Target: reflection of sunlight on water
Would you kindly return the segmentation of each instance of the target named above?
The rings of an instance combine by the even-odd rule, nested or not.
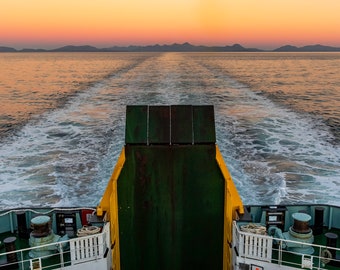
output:
[[[125,121],[125,106],[147,104],[211,104],[215,106],[217,142],[245,203],[268,204],[283,202],[322,202],[339,200],[338,189],[335,184],[339,176],[339,152],[336,146],[328,144],[329,132],[323,122],[293,112],[252,91],[245,85],[230,78],[227,74],[229,69],[228,62],[222,63],[210,54],[153,54],[129,56],[127,62],[123,62],[115,73],[116,66],[105,69],[111,75],[77,93],[62,107],[42,115],[34,122],[27,124],[13,141],[9,140],[0,146],[0,159],[4,161],[0,166],[0,184],[5,187],[0,201],[2,205],[18,205],[10,199],[16,195],[22,205],[38,205],[46,203],[58,206],[81,205],[94,206],[100,198],[124,143]],[[317,191],[321,185],[328,193],[328,198]]]
[[[259,109],[253,106],[249,105],[242,105],[240,106],[235,106],[231,108],[228,110],[228,114],[232,117],[242,118],[243,117],[247,117],[247,121],[255,123],[266,117],[270,117],[270,113],[263,110],[259,110]]]
[[[0,131],[6,132],[10,129],[32,118],[32,116],[37,115],[54,108],[64,103],[66,99],[74,97],[74,92],[80,91],[84,89],[88,89],[90,85],[106,76],[117,73],[122,69],[129,67],[139,57],[127,56],[123,57],[118,54],[95,53],[90,55],[81,53],[70,54],[68,53],[32,53],[28,54],[0,54],[0,80],[1,84],[0,91],[1,102],[0,111]]]
[[[223,69],[226,73],[265,96],[296,111],[301,112],[307,112],[323,119],[329,126],[335,137],[334,142],[340,144],[340,112],[338,109],[340,105],[340,78],[336,71],[340,65],[340,53],[286,53],[282,54],[272,53],[235,53],[233,54],[223,54],[210,59],[210,63],[217,68]]]

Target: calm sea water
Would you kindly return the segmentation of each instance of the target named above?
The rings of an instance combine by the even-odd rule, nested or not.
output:
[[[124,143],[125,105],[135,104],[213,104],[215,108],[217,142],[245,204],[312,203],[320,202],[340,205],[340,75],[340,53],[81,53],[1,53],[0,61],[0,208],[37,206],[42,205],[57,206],[96,205],[99,201]]]

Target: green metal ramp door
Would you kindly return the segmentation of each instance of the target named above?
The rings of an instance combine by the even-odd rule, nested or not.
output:
[[[140,107],[135,106],[139,113],[131,113],[135,108],[130,105],[129,110],[133,118],[127,117],[126,123],[129,136],[129,142],[125,148],[126,160],[118,181],[119,236],[120,240],[121,269],[222,269],[223,256],[224,181],[215,159],[215,130],[206,130],[198,137],[199,125],[203,128],[214,129],[214,125],[210,122],[203,126],[204,115],[208,115],[207,119],[211,119],[212,106],[161,106],[147,107],[146,116],[141,113]],[[137,127],[141,130],[136,123],[136,114],[147,121],[147,132],[153,136],[137,134],[133,129]],[[183,131],[176,121],[184,118],[183,122],[189,127],[190,131]],[[145,144],[141,143],[141,137],[148,138]],[[131,134],[136,134],[136,144]],[[184,138],[180,136],[179,132],[183,132]],[[156,135],[159,129],[160,138]],[[201,141],[194,141],[197,137]]]

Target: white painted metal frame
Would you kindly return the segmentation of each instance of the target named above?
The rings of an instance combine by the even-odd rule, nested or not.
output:
[[[29,248],[4,253],[0,253],[0,257],[7,257],[8,254],[15,254],[18,260],[14,262],[2,265],[0,267],[9,267],[13,264],[18,265],[20,269],[27,269],[27,267],[32,268],[35,262],[40,262],[36,265],[39,265],[37,269],[55,269],[76,270],[111,269],[112,260],[111,262],[110,237],[110,223],[106,223],[103,228],[101,233],[82,237],[75,238],[65,241]],[[45,249],[49,247],[54,247],[58,246],[58,252],[44,257],[27,259],[28,252],[35,249]],[[59,256],[60,264],[44,266],[43,259],[47,258],[53,256]],[[64,256],[68,251],[70,254],[70,261],[64,261]],[[69,252],[65,247],[69,245]]]
[[[328,263],[331,261],[336,259],[333,258],[324,257],[323,253],[326,249],[330,250],[334,250],[339,253],[340,249],[338,248],[334,248],[318,245],[277,238],[241,231],[235,221],[233,223],[233,241],[232,245],[233,249],[233,266],[235,270],[239,269],[238,267],[239,263],[253,264],[261,266],[268,270],[273,269],[325,269],[326,262]],[[287,243],[298,244],[306,246],[312,246],[319,255],[304,255],[290,251],[288,251],[282,247],[287,246]],[[295,254],[301,256],[301,262],[299,263],[282,260],[285,253]],[[277,258],[273,259],[273,251],[277,252]],[[275,248],[273,245],[275,242]]]

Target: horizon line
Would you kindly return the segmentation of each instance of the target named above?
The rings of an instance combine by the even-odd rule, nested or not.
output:
[[[258,47],[246,47],[239,43],[234,43],[231,45],[225,44],[227,45],[204,45],[206,44],[194,45],[190,42],[186,42],[180,43],[174,42],[172,43],[165,43],[163,44],[157,43],[145,45],[138,45],[134,44],[124,45],[113,45],[102,47],[95,45],[85,44],[79,45],[69,44],[57,46],[52,48],[36,47],[21,47],[20,49],[16,46],[12,47],[11,45],[4,45],[6,46],[0,44],[0,48],[8,48],[13,49],[19,52],[25,50],[39,50],[52,51],[60,49],[67,47],[91,47],[100,50],[119,48],[123,48],[140,47],[138,48],[154,47],[158,46],[162,47],[180,45],[178,46],[189,45],[195,47],[218,48],[241,46],[242,48],[251,50],[252,49],[263,51],[273,51],[285,47],[294,47],[298,49],[305,48],[303,47],[318,46],[327,47],[331,48],[340,49],[340,45],[336,46],[325,45],[320,43],[310,44],[298,46],[290,44],[280,45],[277,47],[270,49],[265,49]]]

